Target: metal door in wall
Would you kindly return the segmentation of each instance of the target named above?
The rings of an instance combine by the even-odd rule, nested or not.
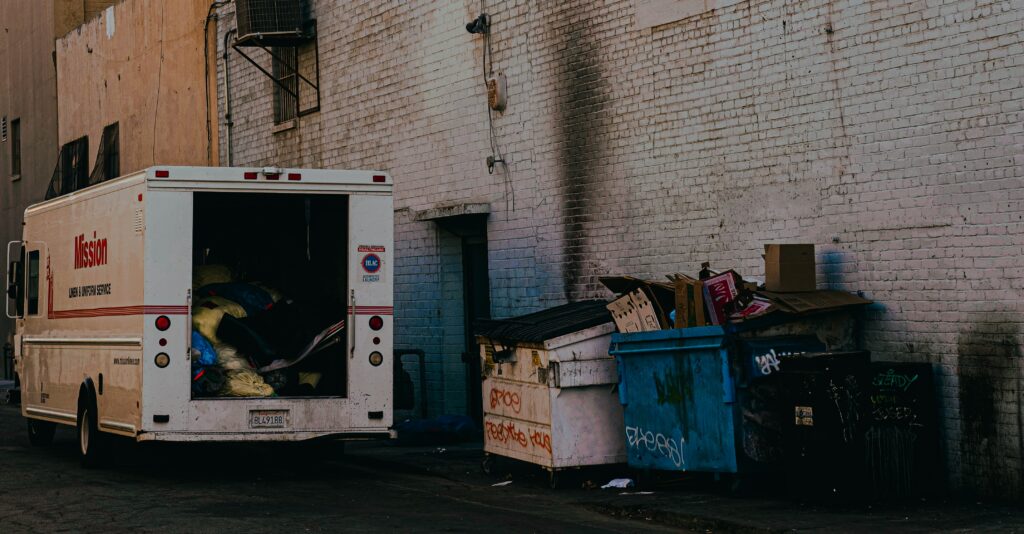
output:
[[[489,288],[486,235],[463,236],[462,241],[464,296],[466,347],[463,358],[467,366],[467,401],[468,413],[479,425],[482,421],[482,380],[478,345],[476,344],[473,326],[477,319],[490,319]]]

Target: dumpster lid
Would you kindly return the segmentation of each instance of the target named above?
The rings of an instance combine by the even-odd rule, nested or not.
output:
[[[495,340],[510,342],[530,342],[541,343],[547,340],[603,324],[612,322],[611,314],[607,309],[607,300],[587,300],[570,303],[545,310],[513,318],[496,320],[487,319],[477,320],[474,324],[475,334]]]

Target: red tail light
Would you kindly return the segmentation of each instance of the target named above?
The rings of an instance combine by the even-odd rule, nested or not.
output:
[[[169,177],[169,171],[167,170],[156,170],[154,174],[156,178],[165,178]]]
[[[244,175],[244,179],[249,180],[256,180],[258,176],[259,175],[255,172],[245,172]]]
[[[381,316],[372,316],[369,320],[369,325],[371,329],[375,331],[380,330],[383,326],[384,322]]]
[[[156,319],[155,324],[156,328],[161,331],[166,331],[170,326],[171,322],[168,316],[162,315]]]
[[[290,173],[287,175],[287,179],[291,181],[300,181],[301,179],[301,174],[297,173]]]
[[[375,183],[384,183],[386,180],[386,176],[382,175],[374,175],[372,181]]]

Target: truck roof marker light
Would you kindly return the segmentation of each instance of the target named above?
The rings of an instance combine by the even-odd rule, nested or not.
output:
[[[254,172],[245,172],[244,175],[244,179],[247,180],[256,180],[258,176],[258,173]]]
[[[264,177],[268,180],[278,180],[280,176],[278,173],[266,173]]]
[[[167,170],[156,170],[153,175],[157,178],[168,178],[169,176],[169,171]]]
[[[155,324],[156,328],[161,331],[166,331],[170,327],[171,321],[166,315],[162,315],[156,318]]]
[[[288,173],[287,178],[290,181],[300,181],[301,179],[301,174],[299,173]]]
[[[385,183],[386,181],[386,176],[382,175],[374,175],[372,179],[373,183]]]

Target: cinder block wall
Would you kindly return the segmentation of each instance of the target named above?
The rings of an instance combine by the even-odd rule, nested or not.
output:
[[[416,211],[455,203],[486,202],[492,207],[488,227],[492,313],[499,318],[585,297],[606,296],[595,277],[611,272],[656,277],[675,271],[695,272],[702,260],[753,277],[763,276],[761,249],[765,242],[812,242],[818,245],[819,287],[859,291],[876,301],[867,316],[863,342],[876,358],[932,362],[938,376],[945,466],[952,487],[982,494],[1023,495],[1024,348],[1024,120],[1024,11],[1014,1],[743,1],[651,28],[638,28],[634,1],[380,3],[368,1],[317,2],[322,110],[299,120],[297,129],[272,134],[271,83],[232,52],[230,63],[235,163],[386,169],[395,175],[397,344],[425,348],[431,359],[431,388],[463,387],[460,378],[445,381],[454,310],[446,307],[445,246],[433,223],[415,221]],[[483,9],[492,15],[494,67],[509,76],[509,109],[494,117],[495,136],[511,172],[488,174],[483,159],[491,153],[481,70],[483,40],[462,28]],[[458,409],[452,395],[437,390],[431,400],[436,413]],[[219,25],[221,34],[234,23],[227,10]]]

